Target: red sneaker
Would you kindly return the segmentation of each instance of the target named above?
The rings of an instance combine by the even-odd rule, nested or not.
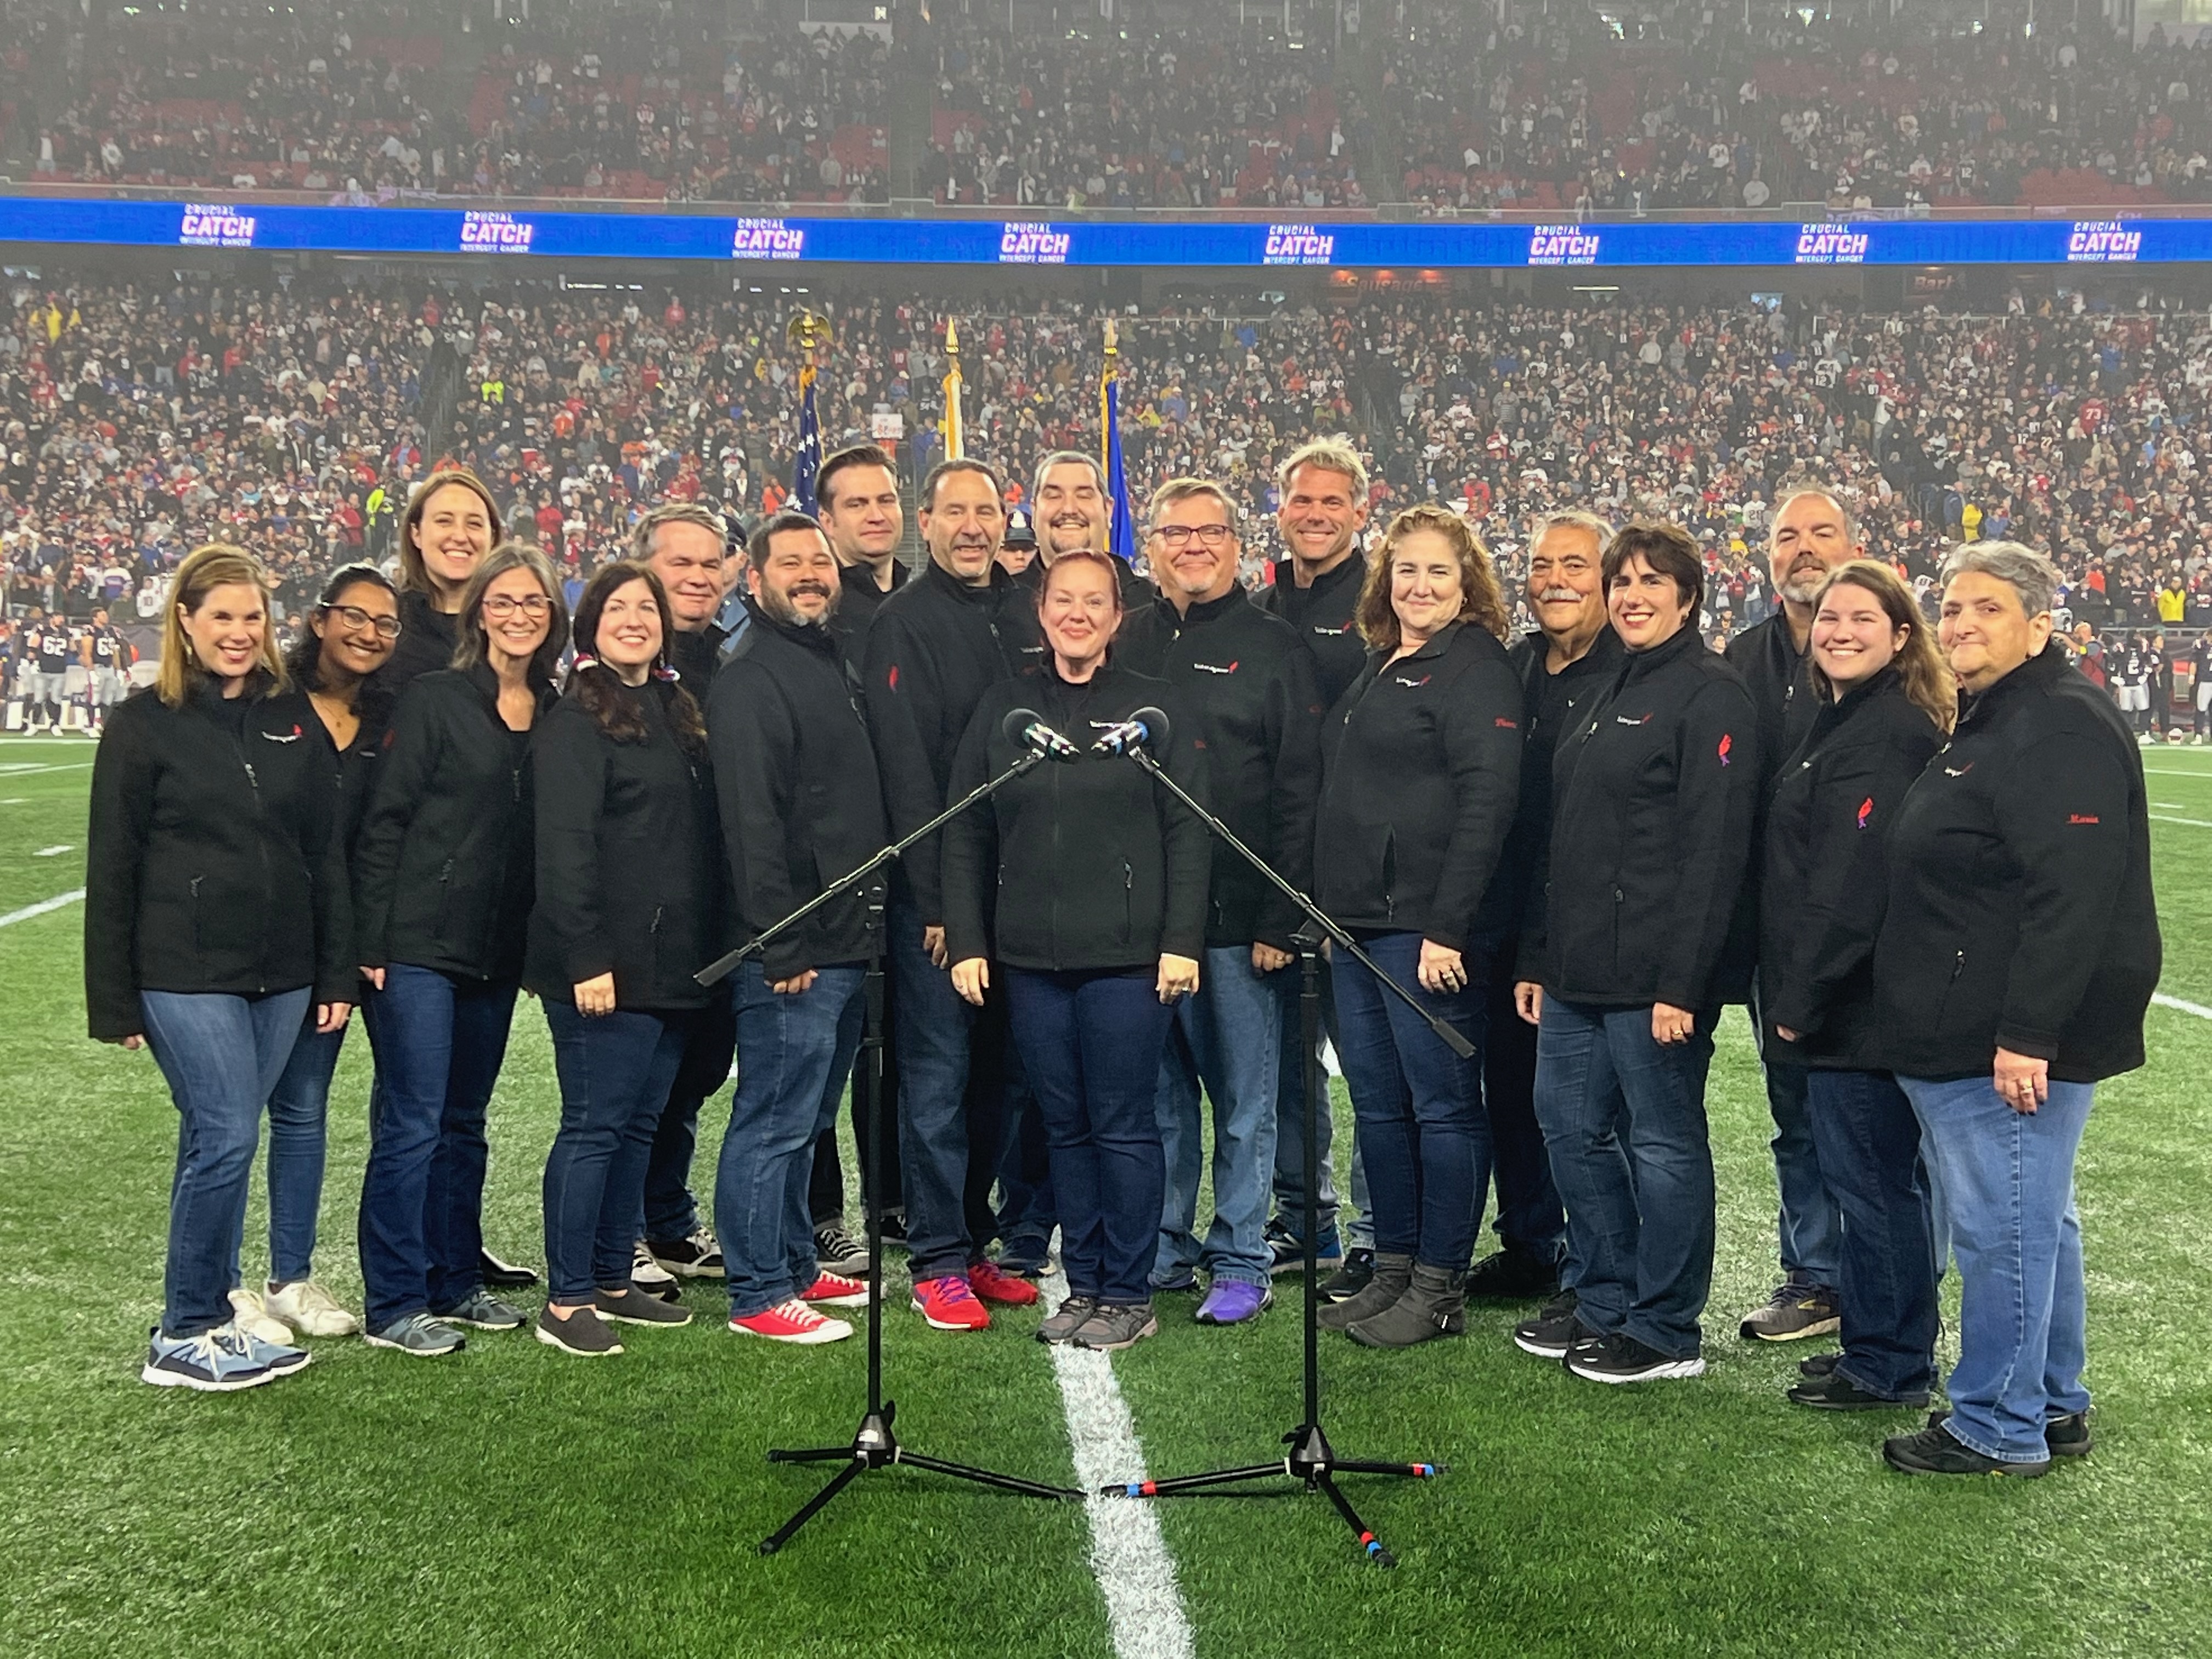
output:
[[[797,1298],[786,1301],[760,1313],[743,1319],[733,1317],[727,1322],[732,1331],[794,1345],[818,1345],[842,1340],[853,1334],[853,1327],[843,1320],[822,1316]]]
[[[945,1330],[981,1330],[989,1328],[989,1314],[972,1291],[967,1277],[958,1274],[947,1275],[914,1282],[912,1304],[932,1328]]]
[[[969,1285],[975,1296],[987,1302],[1012,1306],[1024,1306],[1036,1303],[1040,1292],[1035,1283],[1007,1273],[987,1260],[972,1264],[968,1275]]]
[[[841,1307],[864,1307],[868,1300],[868,1288],[864,1281],[827,1271],[820,1272],[811,1285],[801,1294],[801,1301],[814,1304]]]

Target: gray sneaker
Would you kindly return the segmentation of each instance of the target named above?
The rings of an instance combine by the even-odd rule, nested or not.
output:
[[[1767,1303],[1748,1312],[1741,1321],[1740,1330],[1742,1339],[1779,1342],[1808,1338],[1838,1331],[1841,1326],[1837,1293],[1826,1288],[1792,1279],[1779,1285]]]
[[[462,1333],[422,1310],[367,1332],[364,1340],[368,1345],[398,1350],[414,1357],[436,1357],[459,1351],[465,1346]]]
[[[1075,1346],[1095,1351],[1116,1352],[1133,1346],[1136,1342],[1158,1334],[1158,1327],[1152,1304],[1148,1302],[1136,1304],[1101,1304],[1069,1339]]]
[[[1098,1311],[1098,1305],[1094,1297],[1069,1295],[1060,1304],[1059,1308],[1042,1321],[1036,1332],[1037,1340],[1049,1344],[1065,1343]]]
[[[537,1341],[578,1357],[600,1357],[622,1354],[624,1349],[612,1330],[591,1307],[580,1308],[565,1319],[556,1316],[549,1308],[540,1313],[534,1326]]]
[[[527,1322],[524,1312],[478,1288],[460,1303],[448,1309],[433,1310],[435,1318],[450,1325],[464,1325],[487,1330],[506,1330],[520,1328]]]
[[[594,1306],[599,1318],[638,1326],[681,1326],[690,1323],[691,1312],[680,1304],[671,1304],[645,1293],[633,1284],[614,1292],[602,1287],[594,1291]]]

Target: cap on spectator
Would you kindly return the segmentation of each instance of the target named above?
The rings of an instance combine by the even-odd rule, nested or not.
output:
[[[1025,507],[1015,507],[1008,510],[1001,544],[1006,548],[1018,550],[1036,550],[1038,544],[1034,528],[1031,514]]]

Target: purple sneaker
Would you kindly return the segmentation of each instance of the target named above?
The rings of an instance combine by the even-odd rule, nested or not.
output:
[[[1253,1319],[1273,1304],[1271,1287],[1242,1281],[1215,1279],[1194,1316],[1197,1323],[1230,1326]]]

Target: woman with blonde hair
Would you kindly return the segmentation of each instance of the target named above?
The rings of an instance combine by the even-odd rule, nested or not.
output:
[[[89,824],[84,959],[89,1034],[131,1049],[150,1048],[181,1116],[161,1316],[141,1376],[147,1383],[215,1392],[258,1386],[307,1364],[304,1350],[264,1341],[240,1325],[232,1299],[261,1112],[313,1007],[313,1030],[334,1033],[349,1019],[354,979],[343,842],[333,831],[332,751],[307,697],[289,689],[268,617],[271,580],[252,554],[216,544],[196,549],[179,568],[165,616],[157,682],[115,709],[94,760]]]
[[[1842,1353],[1788,1390],[1794,1402],[1818,1409],[1877,1409],[1926,1404],[1938,1321],[1929,1200],[1916,1182],[1921,1135],[1909,1100],[1877,1060],[1872,958],[1887,905],[1888,837],[1900,803],[1956,720],[1955,682],[1907,589],[1887,565],[1860,559],[1836,568],[1814,598],[1808,675],[1821,702],[1807,738],[1778,772],[1767,818],[1761,889],[1761,1035],[1770,1058],[1808,1066],[1808,1114],[1822,1171],[1845,1221],[1839,1263]]]
[[[1494,877],[1517,803],[1522,696],[1503,645],[1508,619],[1486,549],[1462,517],[1425,504],[1398,514],[1371,560],[1354,617],[1370,650],[1366,666],[1324,720],[1315,866],[1320,905],[1358,936],[1376,963],[1475,1044],[1476,1056],[1462,1060],[1358,962],[1340,956],[1333,964],[1340,1054],[1353,1105],[1375,1230],[1374,1274],[1364,1290],[1322,1311],[1321,1322],[1370,1346],[1401,1347],[1464,1329],[1464,1288],[1488,1176],[1489,1142],[1480,1083],[1488,974],[1511,917],[1513,880]]]

